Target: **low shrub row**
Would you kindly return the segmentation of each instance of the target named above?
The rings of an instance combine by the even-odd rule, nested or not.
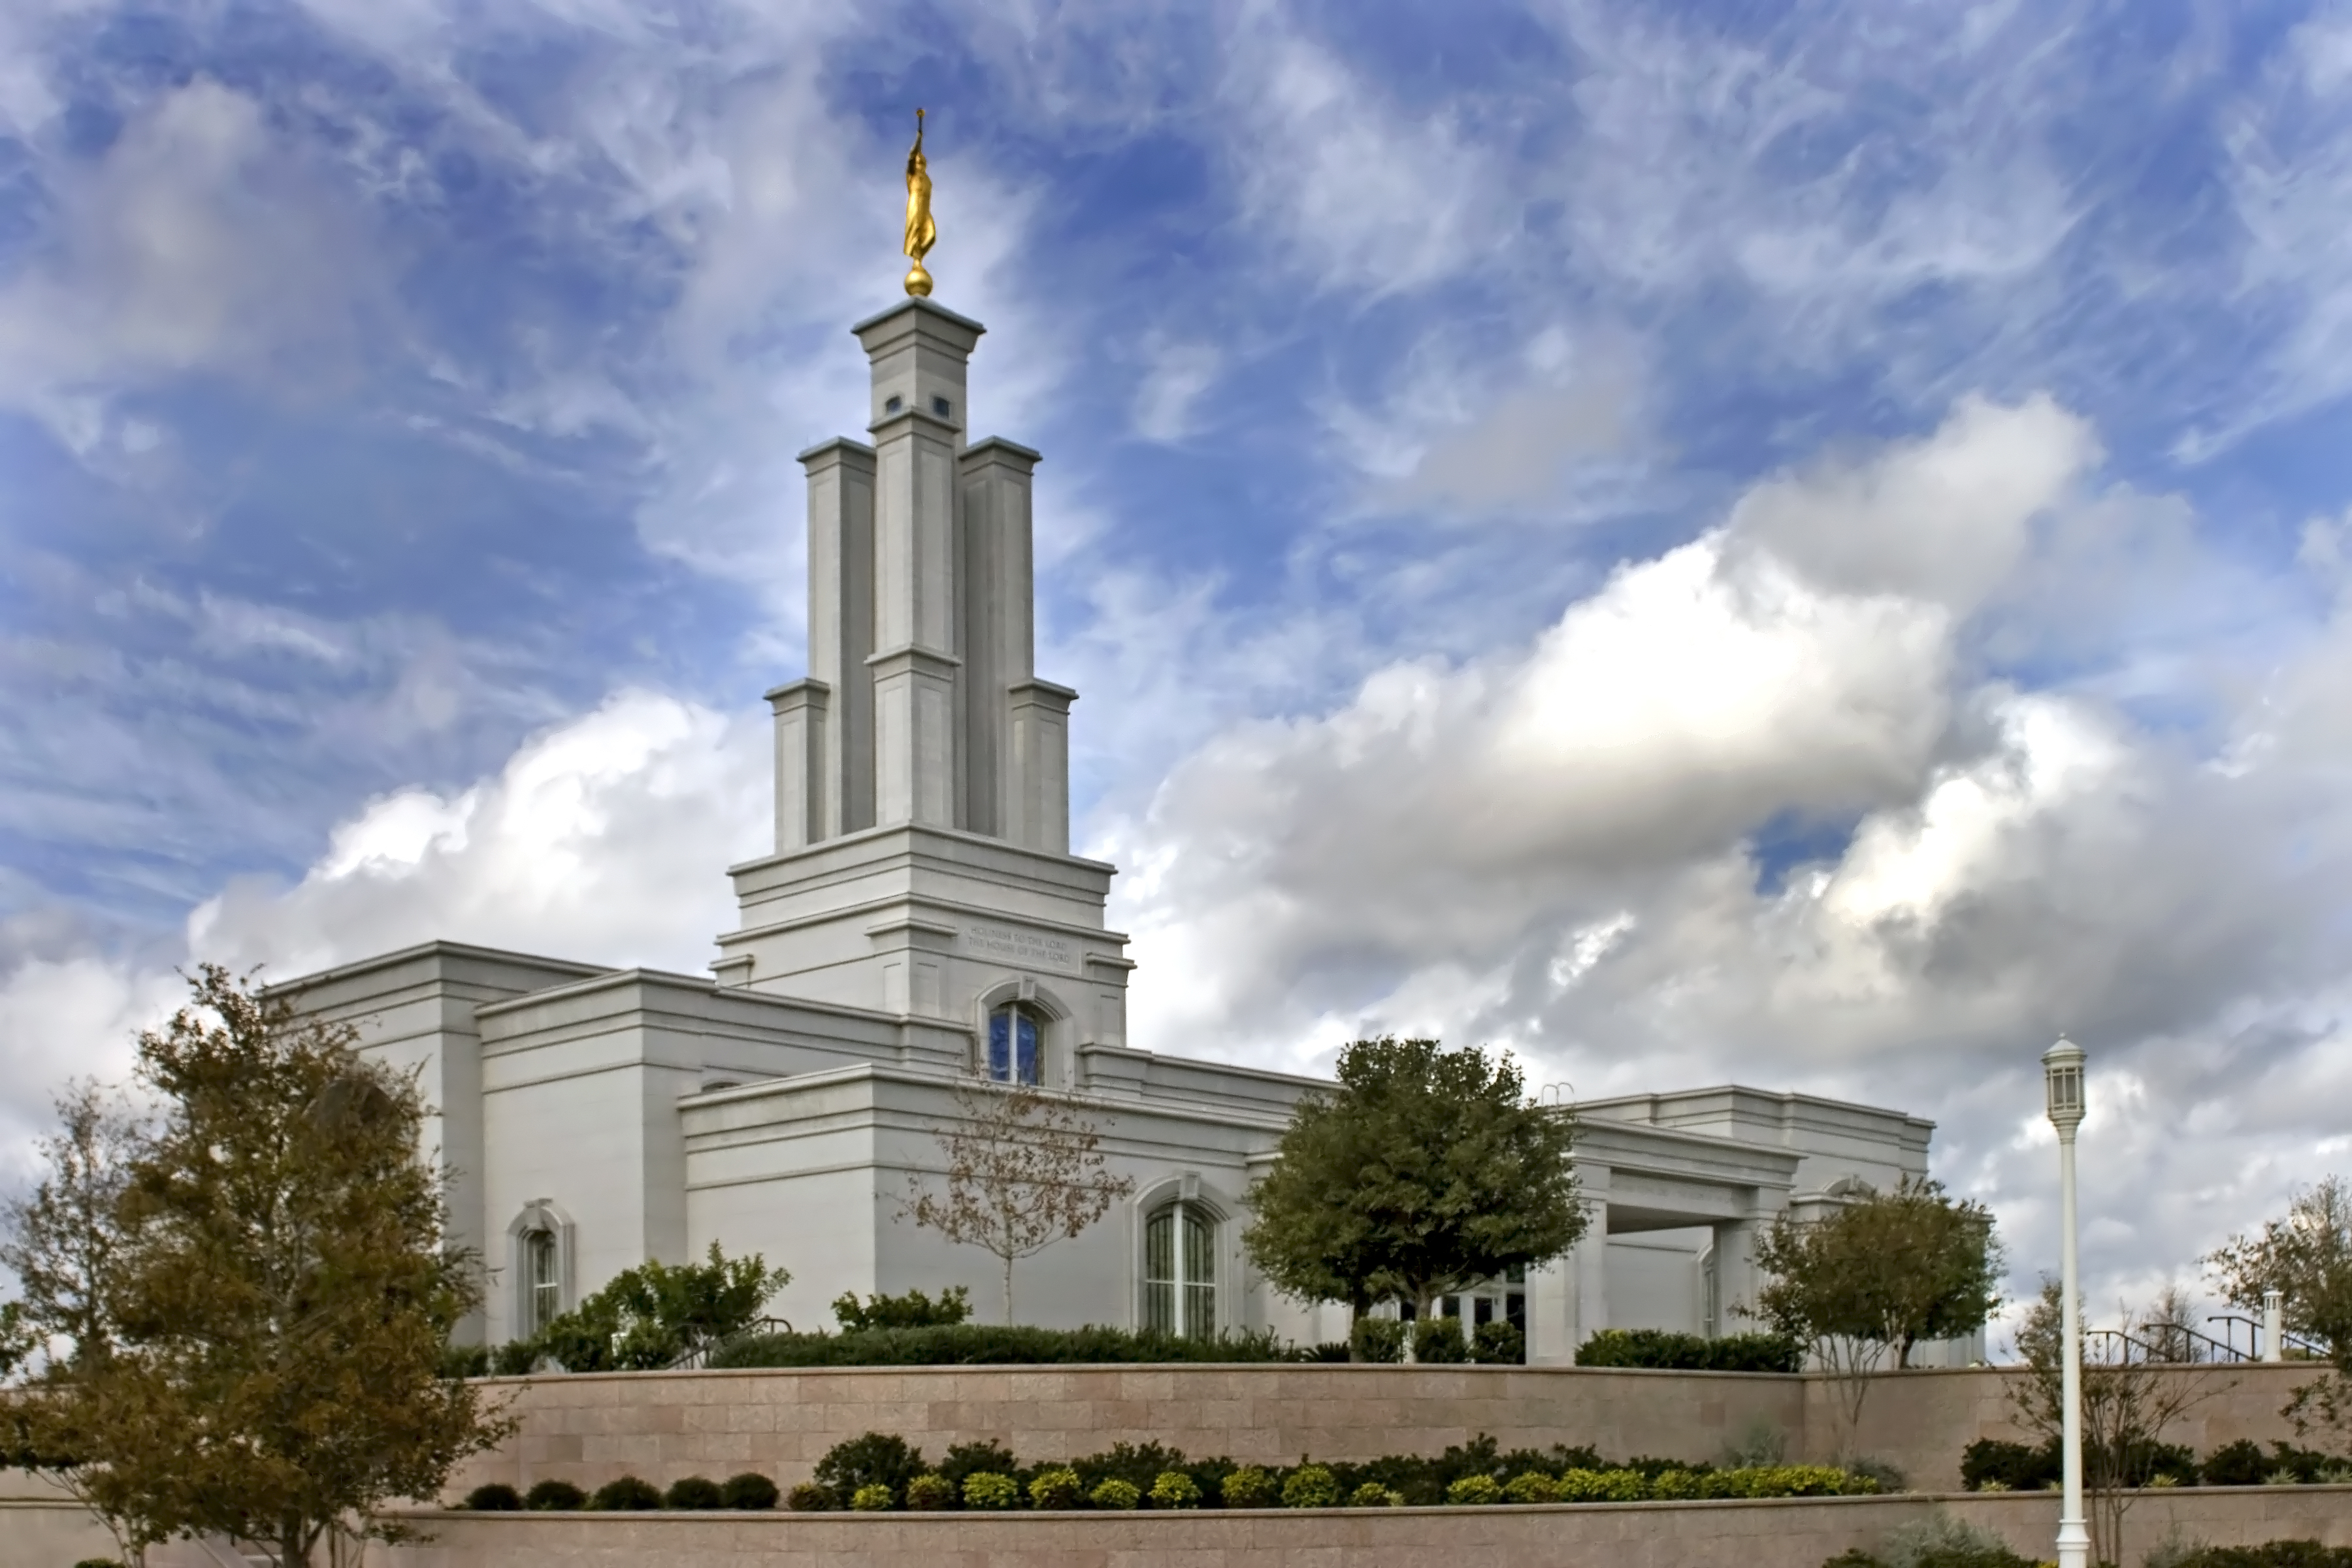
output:
[[[1603,1330],[1590,1336],[1577,1351],[1576,1363],[1582,1366],[1727,1372],[1796,1373],[1803,1367],[1805,1346],[1789,1336],[1771,1333],[1748,1333],[1709,1339],[1694,1334],[1657,1330]]]
[[[719,1483],[699,1476],[682,1478],[665,1490],[632,1475],[619,1478],[589,1493],[572,1483],[558,1479],[541,1480],[524,1493],[504,1483],[489,1483],[475,1488],[459,1506],[477,1511],[646,1511],[665,1509],[683,1510],[764,1510],[775,1508],[781,1493],[772,1479],[755,1472],[744,1472]]]
[[[2114,1464],[2096,1452],[2086,1453],[2086,1468],[2093,1473],[2122,1474],[2138,1485],[2227,1487],[2352,1481],[2352,1466],[2326,1453],[2274,1441],[2268,1451],[2251,1440],[2241,1439],[2217,1448],[2200,1461],[2189,1447],[2139,1440]],[[1979,1439],[1964,1449],[1961,1470],[1964,1488],[1969,1490],[2036,1490],[2057,1488],[2062,1481],[2062,1457],[2055,1439],[2036,1446],[1998,1439]]]
[[[1460,1319],[1438,1317],[1410,1323],[1395,1319],[1367,1317],[1357,1320],[1350,1335],[1357,1361],[1376,1363],[1402,1363],[1410,1340],[1414,1362],[1423,1364],[1517,1364],[1525,1363],[1525,1336],[1519,1329],[1507,1321],[1487,1321],[1467,1331]],[[1318,1359],[1323,1359],[1323,1348],[1318,1346]]]
[[[1297,1363],[1348,1360],[1346,1345],[1296,1346],[1267,1331],[1196,1338],[1097,1327],[1066,1330],[962,1322],[898,1327],[873,1327],[841,1332],[788,1332],[750,1336],[725,1345],[711,1355],[709,1365],[724,1368],[838,1367],[1156,1363]]]
[[[2281,1540],[2250,1547],[2197,1547],[2170,1557],[2166,1568],[2352,1568],[2352,1547],[2326,1546],[2315,1540]]]
[[[1503,1451],[1486,1436],[1436,1457],[1392,1456],[1369,1461],[1314,1463],[1268,1468],[1223,1458],[1194,1459],[1159,1444],[1122,1445],[1077,1459],[1022,1465],[1002,1444],[957,1444],[936,1467],[901,1436],[871,1433],[836,1446],[817,1466],[813,1480],[793,1489],[788,1505],[807,1510],[1198,1508],[1306,1508],[1676,1500],[1870,1494],[1884,1489],[1874,1477],[1829,1467],[1772,1465],[1718,1469],[1705,1463],[1643,1458],[1613,1465],[1585,1448]]]

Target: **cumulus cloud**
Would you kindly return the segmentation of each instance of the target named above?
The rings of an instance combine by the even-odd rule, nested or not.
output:
[[[657,694],[625,691],[593,711],[533,737],[495,774],[453,795],[412,788],[374,801],[334,830],[327,851],[295,886],[240,880],[198,907],[188,919],[189,949],[198,956],[287,976],[439,937],[588,961],[700,971],[719,933],[734,923],[723,867],[759,851],[771,801],[763,731],[759,725]]]
[[[2335,979],[2319,931],[2340,921],[2352,822],[2330,784],[2352,760],[2340,687],[2342,619],[2294,657],[2206,753],[2081,690],[2016,689],[1975,657],[1971,619],[2041,574],[2065,515],[2114,503],[2092,490],[2099,447],[2084,422],[2044,397],[2011,405],[1965,401],[1928,437],[1758,483],[1701,539],[1625,566],[1527,647],[1461,664],[1396,663],[1326,716],[1234,727],[1172,770],[1147,814],[1111,826],[1100,847],[1128,866],[1118,913],[1137,933],[1137,1036],[1143,1044],[1303,1068],[1358,1032],[1414,1027],[1512,1047],[1589,1094],[1733,1079],[1846,1094],[1945,1118],[1948,1173],[2016,1207],[2028,1247],[2036,1241],[2032,1155],[2015,1130],[2032,1105],[2032,1053],[2072,1027],[2158,1120],[2186,1112],[2216,1080],[2349,1071],[2328,1009],[2310,1010]],[[2317,1159],[2325,1118],[2284,1097],[2249,1106],[2200,1153],[2142,1150],[2150,1194],[2214,1187],[2182,1163],[2280,1137]],[[2160,1236],[2149,1198],[2116,1194],[2110,1268],[2145,1260]],[[1775,868],[1769,839],[1790,822],[1828,830],[1815,849]]]

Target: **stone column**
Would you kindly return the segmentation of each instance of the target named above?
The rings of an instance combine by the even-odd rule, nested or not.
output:
[[[811,679],[776,688],[766,693],[774,717],[775,775],[775,850],[782,855],[828,837],[829,689],[825,681]]]
[[[1757,1320],[1744,1316],[1738,1309],[1754,1307],[1759,1281],[1753,1256],[1759,1224],[1753,1217],[1714,1224],[1712,1227],[1716,1296],[1716,1332],[1718,1336],[1761,1331],[1766,1326]]]
[[[802,843],[832,837],[874,826],[873,685],[866,662],[874,651],[873,543],[875,453],[862,443],[838,438],[800,454],[808,482],[809,677],[830,694],[819,778],[822,814]]]
[[[1574,1284],[1570,1259],[1560,1259],[1529,1271],[1527,1283],[1528,1364],[1534,1365],[1570,1365],[1574,1360]]]
[[[962,563],[961,489],[957,466],[963,439],[963,397],[968,357],[982,328],[927,300],[911,299],[855,329],[871,361],[875,451],[873,653],[868,657],[875,702],[875,819],[877,826],[910,823],[944,827],[964,826],[966,790],[964,731]]]
[[[1032,478],[1038,453],[1001,438],[992,437],[968,447],[960,460],[964,526],[964,594],[967,778],[966,824],[972,831],[1017,840],[1018,789],[1012,776],[1012,693],[1034,676]]]
[[[1588,1206],[1589,1223],[1571,1255],[1573,1301],[1574,1310],[1570,1333],[1571,1350],[1608,1325],[1606,1284],[1607,1213],[1611,1173],[1608,1168],[1578,1162],[1576,1168],[1580,1191]]]
[[[1057,854],[1068,854],[1068,712],[1077,695],[1068,688],[1034,678],[1013,688],[1009,694],[1010,716],[1007,819],[1003,836],[1020,845]]]

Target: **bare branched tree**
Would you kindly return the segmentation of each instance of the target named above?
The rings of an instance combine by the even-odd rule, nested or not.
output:
[[[2147,1310],[2125,1314],[2123,1335],[2086,1338],[2082,1347],[2081,1403],[2084,1483],[2095,1562],[2121,1563],[2124,1520],[2141,1489],[2158,1481],[2179,1458],[2160,1442],[2163,1431],[2218,1390],[2210,1366],[2169,1364],[2146,1354],[2146,1346],[2162,1342],[2182,1314],[2179,1291],[2168,1289]],[[2017,1336],[2017,1349],[2031,1369],[2028,1377],[2011,1383],[2009,1394],[2020,1423],[2054,1443],[2063,1434],[2063,1291],[2058,1282],[2045,1279],[2040,1297],[2027,1309]]]
[[[934,1133],[945,1163],[939,1190],[915,1176],[899,1215],[959,1244],[979,1247],[999,1259],[1002,1268],[1004,1321],[1013,1322],[1014,1262],[1084,1232],[1134,1190],[1132,1179],[1109,1173],[1100,1149],[1101,1132],[1069,1098],[1033,1086],[967,1080],[957,1087],[955,1118]]]

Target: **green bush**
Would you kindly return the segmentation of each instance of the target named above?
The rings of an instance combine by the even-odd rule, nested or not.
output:
[[[848,1333],[876,1330],[940,1327],[961,1324],[970,1319],[971,1311],[968,1292],[962,1286],[946,1288],[936,1300],[918,1289],[898,1296],[877,1294],[861,1303],[855,1293],[845,1293],[834,1300],[831,1307],[842,1329]]]
[[[1563,1502],[1619,1502],[1645,1500],[1649,1494],[1649,1483],[1640,1472],[1628,1468],[1599,1470],[1571,1468],[1559,1477],[1557,1485],[1558,1500]]]
[[[779,1500],[779,1489],[771,1479],[756,1472],[743,1472],[730,1478],[720,1488],[721,1507],[733,1510],[754,1511],[774,1509]]]
[[[1402,1506],[1403,1502],[1402,1495],[1376,1482],[1367,1481],[1355,1488],[1349,1495],[1348,1506],[1357,1508],[1391,1507]]]
[[[523,1509],[523,1499],[514,1487],[502,1482],[491,1482],[478,1487],[468,1493],[461,1505],[465,1510],[479,1511],[515,1511]]]
[[[1002,1443],[991,1439],[951,1445],[936,1472],[961,1491],[963,1482],[973,1474],[987,1472],[1017,1475],[1022,1468],[1014,1454]]]
[[[1223,1479],[1218,1491],[1225,1507],[1239,1509],[1257,1509],[1274,1506],[1277,1496],[1277,1488],[1274,1476],[1256,1466],[1243,1466],[1235,1468]]]
[[[1470,1351],[1460,1320],[1452,1318],[1433,1318],[1417,1321],[1412,1326],[1412,1339],[1414,1361],[1423,1364],[1459,1364],[1470,1362]]]
[[[902,1492],[907,1484],[927,1469],[921,1453],[895,1434],[870,1432],[835,1445],[816,1463],[813,1479],[838,1497],[852,1499],[866,1486],[879,1484],[895,1497]]]
[[[2200,1478],[2206,1486],[2258,1486],[2275,1467],[2264,1454],[2260,1445],[2247,1439],[2239,1439],[2217,1448],[2208,1455],[2200,1468]]]
[[[730,1342],[713,1352],[709,1364],[717,1368],[1144,1363],[1300,1363],[1313,1359],[1315,1352],[1290,1344],[1269,1331],[1249,1331],[1219,1337],[1182,1337],[1099,1327],[1063,1330],[965,1322],[928,1327],[878,1328],[835,1334],[821,1332],[749,1335]]]
[[[2177,1559],[2178,1568],[2352,1568],[2352,1547],[2328,1547],[2314,1540],[2279,1540],[2251,1547],[2203,1547]]]
[[[971,1474],[963,1481],[962,1495],[966,1507],[977,1510],[1003,1510],[1016,1508],[1020,1495],[1019,1484],[1010,1474],[982,1471]]]
[[[1525,1362],[1525,1337],[1519,1329],[1508,1322],[1497,1321],[1478,1325],[1474,1333],[1471,1348],[1471,1360],[1481,1364],[1519,1364]]]
[[[88,1558],[77,1561],[73,1568],[123,1568],[119,1559],[111,1558]]]
[[[445,1347],[442,1358],[442,1376],[455,1380],[484,1377],[489,1374],[491,1367],[491,1351],[487,1345],[451,1345]]]
[[[1397,1319],[1364,1317],[1356,1320],[1351,1328],[1350,1340],[1357,1360],[1372,1363],[1394,1363],[1402,1362],[1408,1325]]]
[[[1504,1489],[1489,1475],[1471,1475],[1455,1481],[1447,1488],[1445,1498],[1447,1504],[1454,1506],[1490,1506],[1502,1502],[1505,1497]]]
[[[1876,1554],[1851,1549],[1823,1566],[1838,1568],[2038,1568],[2032,1561],[2015,1554],[1998,1535],[1938,1510],[1891,1531]]]
[[[532,1511],[568,1511],[582,1509],[588,1500],[586,1493],[574,1484],[562,1479],[549,1479],[535,1483],[525,1494],[525,1507]]]
[[[643,1511],[657,1510],[662,1507],[662,1492],[650,1483],[635,1476],[623,1476],[598,1487],[587,1506],[593,1511]]]
[[[491,1354],[492,1369],[498,1376],[522,1376],[531,1373],[541,1359],[541,1350],[534,1340],[520,1340],[499,1346]]]
[[[1587,1366],[1731,1372],[1797,1373],[1802,1369],[1805,1347],[1789,1336],[1768,1333],[1729,1335],[1713,1339],[1661,1330],[1603,1330],[1589,1337],[1576,1352],[1576,1364]]]
[[[1528,1471],[1513,1477],[1502,1489],[1505,1500],[1515,1504],[1541,1504],[1559,1501],[1558,1483],[1552,1478],[1538,1471]]]
[[[1328,1508],[1337,1506],[1340,1493],[1337,1480],[1330,1468],[1315,1464],[1302,1464],[1284,1480],[1281,1490],[1282,1506],[1288,1509]]]
[[[696,1345],[724,1339],[751,1323],[768,1299],[790,1279],[785,1270],[768,1270],[761,1256],[728,1259],[714,1241],[705,1261],[674,1266],[652,1260],[622,1271],[600,1289],[550,1322],[528,1342],[534,1358],[541,1354],[569,1372],[649,1370],[667,1367]]]
[[[1162,1471],[1154,1480],[1148,1495],[1152,1508],[1167,1510],[1194,1509],[1200,1505],[1203,1490],[1191,1476],[1182,1470]]]
[[[719,1483],[701,1476],[688,1476],[673,1482],[664,1494],[664,1507],[675,1510],[715,1510],[724,1507],[724,1491]]]
[[[797,1484],[792,1489],[787,1500],[787,1507],[793,1511],[829,1511],[839,1508],[841,1500],[828,1488],[811,1481]]]
[[[893,1508],[896,1500],[892,1488],[877,1482],[861,1486],[852,1494],[850,1507],[855,1511],[887,1511]]]
[[[1066,1467],[1056,1467],[1040,1471],[1029,1483],[1028,1492],[1031,1507],[1041,1510],[1067,1510],[1076,1508],[1084,1493],[1080,1477],[1075,1469]]]
[[[1649,1481],[1649,1496],[1655,1500],[1679,1500],[1701,1499],[1706,1495],[1706,1488],[1710,1483],[1722,1485],[1714,1473],[1698,1473],[1682,1468],[1662,1471]]]
[[[958,1500],[958,1486],[941,1474],[930,1472],[917,1477],[908,1482],[906,1493],[906,1507],[914,1511],[940,1511],[951,1510]]]
[[[1098,1509],[1118,1510],[1133,1510],[1139,1506],[1142,1493],[1134,1484],[1122,1479],[1112,1477],[1103,1480],[1088,1493],[1090,1504]]]

